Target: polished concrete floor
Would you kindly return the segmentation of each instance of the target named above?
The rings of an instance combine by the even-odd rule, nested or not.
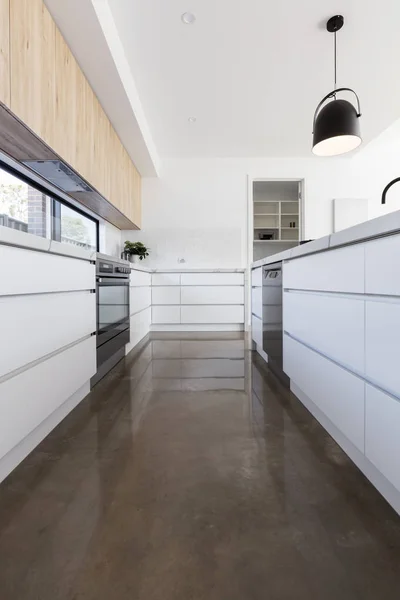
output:
[[[400,519],[299,402],[280,386],[260,358],[251,354],[238,336],[228,335],[213,339],[160,339],[151,341],[135,359],[123,361],[0,487],[0,599],[8,600],[398,600],[400,596]]]

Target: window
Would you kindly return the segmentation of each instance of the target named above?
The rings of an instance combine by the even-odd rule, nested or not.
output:
[[[0,225],[15,229],[43,237],[89,249],[94,251],[98,250],[98,221],[65,202],[32,185],[25,179],[0,167]]]

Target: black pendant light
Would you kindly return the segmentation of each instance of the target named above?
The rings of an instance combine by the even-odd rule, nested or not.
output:
[[[313,133],[313,154],[320,156],[333,156],[346,153],[358,147],[362,143],[359,124],[359,119],[361,115],[359,98],[351,88],[336,88],[337,74],[337,59],[336,34],[342,27],[344,23],[343,15],[337,15],[330,18],[327,23],[327,30],[334,34],[334,90],[327,94],[318,105],[314,114]],[[353,93],[357,102],[357,108],[347,100],[337,98],[337,94],[344,91]],[[323,107],[328,100],[329,102]]]

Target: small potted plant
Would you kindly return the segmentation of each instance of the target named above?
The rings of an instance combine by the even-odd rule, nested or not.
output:
[[[129,260],[134,263],[141,261],[149,255],[149,250],[143,243],[139,242],[134,242],[126,241],[125,243],[124,252],[129,255]]]

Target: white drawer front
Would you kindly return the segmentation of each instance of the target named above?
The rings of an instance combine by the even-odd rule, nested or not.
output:
[[[244,304],[244,286],[191,286],[181,287],[181,304]]]
[[[39,425],[92,377],[96,370],[96,339],[94,336],[84,341],[0,384],[0,458],[8,452]]]
[[[181,281],[181,273],[152,273],[152,286],[179,286]]]
[[[196,286],[213,285],[219,286],[228,285],[244,285],[244,273],[182,273],[181,278],[181,285],[192,285]]]
[[[231,305],[229,306],[224,305],[222,306],[190,306],[186,305],[181,307],[181,315],[182,323],[191,324],[240,324],[244,323],[244,307]]]
[[[251,273],[251,283],[252,287],[261,287],[262,285],[262,267],[258,267],[258,268],[252,270]]]
[[[151,306],[151,287],[130,287],[130,314],[132,315],[146,308]]]
[[[364,453],[364,381],[320,355],[310,350],[301,344],[285,335],[284,340],[284,370],[294,382],[330,420],[360,451]]]
[[[152,324],[175,324],[181,322],[181,316],[180,314],[181,310],[181,306],[152,306]]]
[[[137,286],[150,286],[151,284],[151,274],[149,273],[144,272],[140,271],[132,270],[130,276],[130,286],[134,287]]]
[[[285,331],[321,352],[360,374],[364,374],[364,299],[351,299],[344,297],[335,297],[326,295],[306,294],[285,291],[283,303],[284,314],[283,319]]]
[[[252,302],[252,314],[256,315],[261,318],[262,312],[262,288],[252,288],[251,292],[252,296],[251,298]]]
[[[400,263],[399,259],[400,253],[400,235],[385,238],[372,241],[365,244],[365,256],[366,264],[365,268],[366,276],[366,293],[385,295],[400,295]]]
[[[4,246],[0,246],[0,295],[55,292],[95,289],[95,266],[87,261],[65,257],[57,255]]]
[[[372,386],[366,384],[366,443],[365,452],[367,457],[388,480],[400,491],[400,470],[399,466],[400,450],[400,402],[378,390]]]
[[[96,295],[89,292],[68,293],[9,297],[0,297],[0,324],[2,352],[0,354],[0,377],[9,373],[82,338],[96,331]]]
[[[364,245],[360,244],[335,250],[324,252],[290,261],[283,265],[283,287],[295,289],[316,290],[362,293],[364,292]]]
[[[161,286],[157,287],[152,287],[152,301],[153,305],[176,305],[181,303],[181,290],[180,286]]]
[[[254,342],[262,348],[263,344],[263,327],[261,319],[253,315],[252,318],[252,338]]]
[[[400,347],[400,303],[366,301],[366,372],[367,378],[400,398],[400,371],[399,367]]]
[[[129,351],[133,348],[148,334],[150,330],[151,320],[151,309],[150,307],[131,317],[130,322],[130,343],[128,346],[127,351]]]

